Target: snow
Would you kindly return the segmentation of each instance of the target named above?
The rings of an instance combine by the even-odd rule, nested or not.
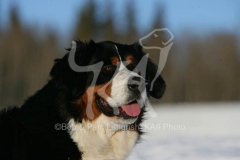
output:
[[[154,110],[158,116],[154,118],[147,114],[147,119],[143,125],[146,133],[143,137],[142,143],[137,144],[128,160],[205,160],[240,160],[240,103],[221,103],[217,104],[186,104],[168,105],[154,106]]]

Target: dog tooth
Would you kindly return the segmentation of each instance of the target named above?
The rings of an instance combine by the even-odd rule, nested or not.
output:
[[[120,112],[118,108],[117,107],[113,107],[113,111],[114,115],[119,115]]]

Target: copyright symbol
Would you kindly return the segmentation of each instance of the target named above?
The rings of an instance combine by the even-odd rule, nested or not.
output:
[[[55,128],[54,126],[55,130],[61,130],[61,124],[57,123],[59,124],[55,124]]]

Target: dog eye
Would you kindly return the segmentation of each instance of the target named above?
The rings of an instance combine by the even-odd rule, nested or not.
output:
[[[126,66],[128,67],[127,68],[130,70],[134,72],[138,72],[138,70],[135,66],[134,64],[130,64]]]
[[[115,66],[111,65],[106,65],[108,66],[104,66],[102,69],[102,71],[109,72],[113,72],[115,70]]]

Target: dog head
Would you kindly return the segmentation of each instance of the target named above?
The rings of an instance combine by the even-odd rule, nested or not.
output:
[[[80,41],[75,41],[74,62],[68,61],[73,49],[61,59],[57,60],[51,72],[51,75],[57,87],[62,91],[67,102],[67,112],[77,120],[94,121],[101,119],[103,121],[109,120],[113,123],[130,124],[134,123],[142,114],[146,99],[149,95],[155,98],[161,98],[165,89],[165,82],[161,76],[157,77],[152,90],[150,90],[150,85],[156,74],[157,68],[142,50],[141,46],[139,44],[125,45],[107,41],[96,43],[93,40],[88,43],[84,43]],[[72,69],[71,62],[86,69],[85,70],[77,71]]]

